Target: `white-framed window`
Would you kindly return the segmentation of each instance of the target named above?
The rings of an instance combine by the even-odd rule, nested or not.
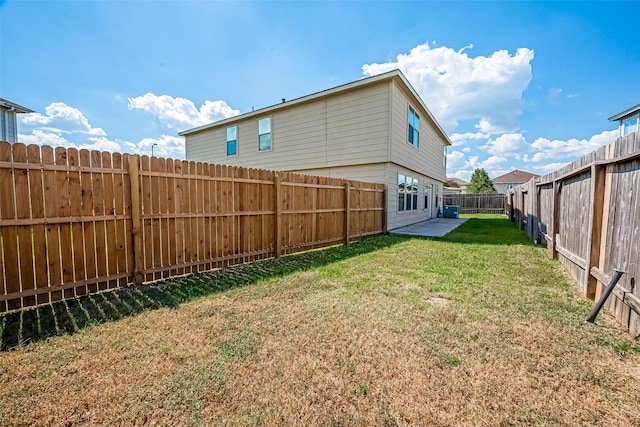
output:
[[[447,145],[443,146],[443,168],[447,169],[446,168],[447,154]]]
[[[623,121],[623,135],[621,136],[626,136],[637,131],[639,127],[638,122],[640,118],[640,115],[638,115],[627,119]]]
[[[418,195],[418,190],[419,184],[418,179],[407,176],[402,174],[398,174],[398,211],[404,211],[415,210],[417,209]]]
[[[420,118],[418,114],[409,106],[408,115],[408,142],[417,148],[419,147]]]
[[[237,139],[237,126],[231,126],[226,129],[226,137],[227,145],[226,143],[227,152],[227,156],[234,156],[238,154]]]
[[[271,118],[267,117],[259,120],[258,123],[258,147],[259,151],[267,151],[272,149],[271,123]]]

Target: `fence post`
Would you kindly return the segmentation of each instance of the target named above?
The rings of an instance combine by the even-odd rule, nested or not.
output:
[[[383,190],[383,199],[382,197],[383,203],[382,226],[382,230],[383,234],[387,234],[388,233],[387,226],[387,213],[388,209],[387,202],[387,187],[385,183],[385,187]]]
[[[601,240],[602,234],[602,227],[605,192],[605,166],[599,165],[591,165],[591,209],[589,215],[590,232],[588,237],[587,250],[587,269],[585,273],[584,288],[585,296],[595,300],[597,285],[597,280],[591,276],[590,271],[593,266],[599,266]]]
[[[345,214],[344,221],[345,225],[344,240],[344,244],[348,244],[349,240],[350,222],[350,183],[348,182],[345,184],[344,197]]]
[[[274,181],[275,215],[275,231],[274,242],[275,258],[281,258],[281,247],[282,225],[282,217],[281,194],[281,179],[279,175],[274,172]]]
[[[559,231],[559,217],[560,189],[560,181],[554,180],[553,185],[553,224],[551,244],[551,258],[554,259],[557,257],[557,244],[556,235]]]
[[[143,282],[142,265],[143,267],[143,249],[141,231],[141,212],[139,178],[139,167],[140,157],[137,155],[131,155],[129,158],[129,167],[131,198],[131,229],[133,240],[133,257],[134,263],[133,267],[134,275],[134,283],[138,285]]]

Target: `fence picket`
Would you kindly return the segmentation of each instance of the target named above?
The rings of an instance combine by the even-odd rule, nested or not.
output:
[[[5,295],[20,293],[21,289],[20,282],[19,254],[18,249],[18,226],[11,226],[3,230],[2,237],[5,268],[6,275],[5,280]],[[5,185],[5,197],[0,197],[2,219],[16,219],[16,196],[14,182],[15,169],[9,168],[3,170],[0,177]],[[7,143],[0,142],[0,161],[12,162],[13,159],[12,146]],[[22,307],[22,299],[18,298],[12,298],[7,301],[8,309],[13,309]]]
[[[35,289],[35,273],[33,264],[34,260],[32,249],[32,227],[29,225],[18,226],[18,251],[20,275],[20,289],[23,293]],[[14,169],[13,178],[14,178],[16,209],[16,219],[31,219],[30,207],[28,169]],[[13,161],[19,164],[23,164],[27,163],[27,147],[23,144],[13,144]],[[35,304],[35,297],[31,295],[23,298],[22,303],[23,307]]]
[[[80,217],[82,209],[81,176],[78,170],[79,162],[79,154],[77,149],[70,147],[67,151],[67,162],[70,170],[68,174],[69,186],[69,211],[71,217]],[[86,279],[85,272],[85,254],[83,242],[83,237],[82,222],[70,221],[70,229],[72,242],[73,264],[74,265],[73,278],[75,282],[83,281]],[[73,289],[75,296],[87,293],[88,290],[86,286],[78,286]]]
[[[108,289],[108,283],[104,279],[107,275],[108,252],[107,247],[105,212],[105,201],[104,186],[102,168],[102,153],[93,149],[90,153],[92,168],[97,170],[92,172],[92,193],[93,197],[94,229],[96,245],[97,275],[101,280],[98,283],[98,290],[103,290]]]
[[[114,213],[115,253],[114,272],[119,276],[123,274],[127,274],[130,270],[127,269],[127,248],[126,239],[127,229],[126,224],[127,220],[125,219],[126,213],[125,206],[126,206],[124,186],[123,163],[123,156],[119,153],[113,153],[112,164],[114,169],[113,182],[114,204]],[[129,281],[126,276],[117,278],[116,286],[120,287],[128,285]]]
[[[97,277],[97,260],[96,256],[97,252],[95,236],[95,222],[89,220],[94,215],[93,200],[93,186],[91,173],[82,171],[80,179],[81,185],[81,214],[85,219],[83,223],[83,238],[85,265],[85,274],[87,279],[93,278]],[[91,156],[89,150],[83,149],[79,153],[79,165],[85,170],[90,170],[91,164]],[[88,292],[95,292],[98,288],[97,283],[92,283],[87,285]]]
[[[37,291],[35,298],[34,304],[42,304],[49,302],[49,296],[46,290],[48,287],[48,281],[46,263],[46,232],[44,224],[36,224],[32,226],[33,234],[33,241],[35,269],[35,287]],[[31,206],[31,219],[44,218],[44,207],[43,176],[42,171],[39,169],[29,169],[29,191]],[[27,159],[29,164],[36,165],[41,165],[40,146],[31,144],[27,148]]]

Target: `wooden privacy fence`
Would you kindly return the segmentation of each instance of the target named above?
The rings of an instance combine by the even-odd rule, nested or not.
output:
[[[134,155],[0,142],[0,311],[29,307],[83,294],[256,260],[334,244],[384,231],[385,185],[354,181]]]
[[[503,194],[444,194],[444,205],[455,205],[460,207],[459,213],[475,213],[502,214],[505,210],[505,198]]]
[[[511,217],[534,240],[547,244],[551,256],[557,256],[589,298],[598,299],[616,269],[625,271],[605,307],[635,335],[640,334],[640,290],[636,283],[640,270],[640,132],[620,138],[561,169],[548,175],[536,178],[510,191],[506,196],[506,204]]]

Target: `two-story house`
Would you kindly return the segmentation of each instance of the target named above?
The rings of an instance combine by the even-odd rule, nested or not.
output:
[[[387,184],[386,223],[389,230],[434,217],[441,208],[443,184],[446,178],[446,147],[452,143],[417,93],[398,69],[268,107],[181,132],[186,139],[186,158],[190,160],[247,167],[287,171],[312,175],[344,178]]]

